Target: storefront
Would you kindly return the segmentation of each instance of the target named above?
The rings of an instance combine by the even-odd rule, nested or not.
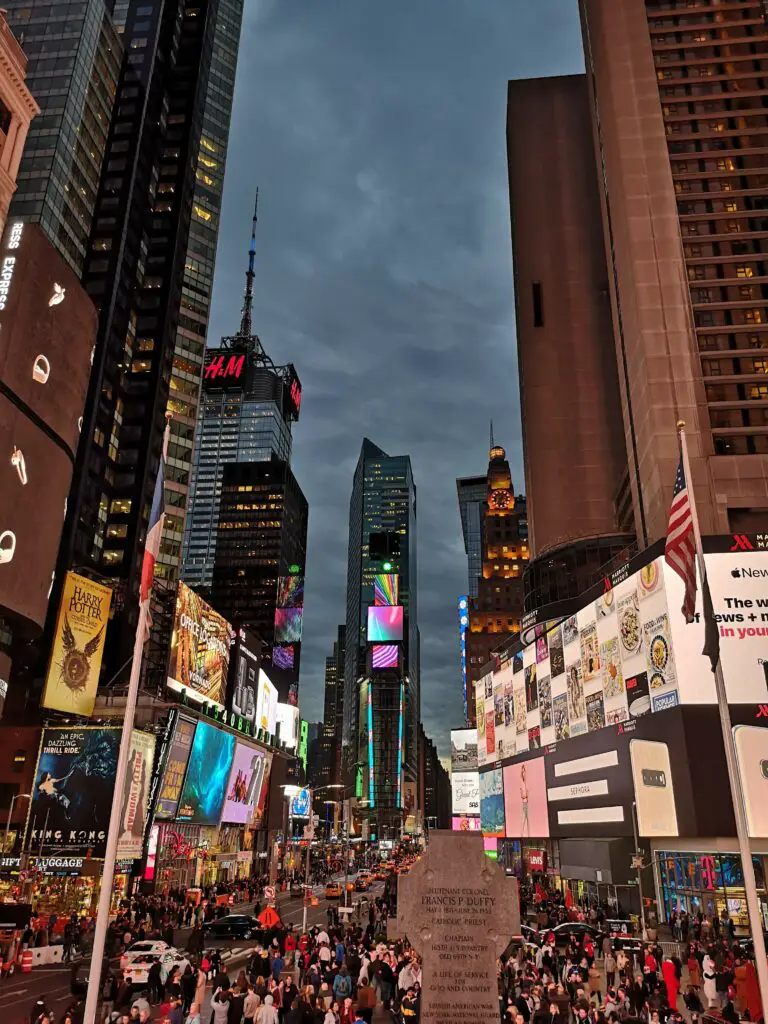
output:
[[[748,929],[748,919],[741,859],[736,852],[717,852],[713,850],[667,850],[659,843],[654,853],[654,870],[657,886],[658,900],[664,919],[668,920],[673,911],[722,917],[726,911],[738,929]],[[760,907],[765,927],[768,928],[768,898],[765,885],[765,854],[753,853],[752,858]]]

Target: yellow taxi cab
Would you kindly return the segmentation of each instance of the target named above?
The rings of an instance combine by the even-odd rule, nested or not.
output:
[[[327,884],[325,888],[325,898],[328,899],[340,898],[342,894],[342,886],[337,883],[333,882]]]

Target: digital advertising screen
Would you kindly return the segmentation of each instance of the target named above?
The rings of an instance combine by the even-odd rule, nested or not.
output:
[[[468,815],[480,815],[479,778],[478,772],[454,773],[451,778],[452,800],[452,808],[453,814]]]
[[[399,646],[396,644],[375,644],[372,648],[372,665],[373,669],[380,669],[397,668],[399,660]]]
[[[536,757],[525,761],[505,766],[503,772],[506,827],[506,836],[516,839],[550,837],[544,757]]]
[[[251,723],[255,723],[258,692],[259,657],[258,652],[260,646],[256,638],[246,630],[241,628],[238,632],[235,644],[231,653],[232,662],[230,668],[231,684],[230,705],[234,714]]]
[[[369,642],[378,643],[394,643],[403,641],[404,610],[402,606],[370,606],[368,610],[367,629],[367,638]]]
[[[201,597],[182,582],[179,581],[170,651],[167,686],[177,692],[185,690],[188,697],[200,703],[207,702],[223,711],[229,667],[231,625]]]
[[[105,853],[121,732],[120,728],[51,728],[44,728],[29,810],[24,849],[31,853],[37,852],[42,841],[46,854],[66,854],[85,857],[90,849],[94,858],[103,858]]]
[[[196,720],[179,715],[176,721],[162,778],[159,788],[154,817],[160,820],[170,820],[175,819],[177,812],[188,761],[195,734]]]
[[[275,621],[274,640],[277,645],[298,643],[301,641],[303,613],[303,609],[299,607],[280,608],[275,609]]]
[[[274,735],[276,730],[278,695],[278,691],[264,671],[260,668],[259,677],[259,690],[257,702],[257,710],[256,727]]]
[[[452,774],[467,772],[478,772],[478,745],[476,729],[464,729],[462,730],[452,730],[450,735],[451,739],[451,770]]]
[[[221,819],[221,823],[250,825],[256,812],[264,778],[266,762],[266,752],[237,741],[227,786]]]
[[[480,775],[479,786],[481,829],[484,834],[490,837],[505,837],[505,814],[502,769],[491,769]]]
[[[375,606],[397,606],[399,599],[399,576],[396,574],[376,574],[374,577],[374,602]]]
[[[273,758],[272,751],[266,753],[265,760],[264,775],[257,806],[250,826],[255,829],[262,829],[265,825],[267,803],[270,786],[271,770]]]
[[[301,575],[291,575],[278,578],[277,607],[284,608],[303,608],[304,602],[304,577]]]
[[[197,725],[177,814],[177,820],[204,825],[215,825],[219,823],[236,744],[235,735],[201,720]]]
[[[481,831],[481,822],[479,817],[475,817],[462,815],[458,816],[452,816],[452,830],[457,831]]]
[[[54,710],[90,717],[93,713],[108,623],[112,593],[111,589],[73,572],[68,572],[65,578],[41,705]]]
[[[295,655],[295,648],[293,644],[278,646],[273,647],[272,660],[275,667],[282,670],[289,670],[294,667]]]
[[[149,806],[151,780],[155,751],[155,735],[134,729],[132,733],[128,767],[123,792],[121,808],[117,855],[118,859],[137,859],[142,857],[144,833]]]
[[[298,744],[299,710],[297,706],[278,702],[276,708],[276,726],[279,725],[280,729],[280,740],[286,743],[288,749],[295,750]]]

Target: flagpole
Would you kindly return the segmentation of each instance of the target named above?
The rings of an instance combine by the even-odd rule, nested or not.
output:
[[[100,892],[83,1024],[96,1024],[96,1017],[102,985],[102,972],[120,830],[120,819],[139,689],[144,645],[146,640],[149,615],[149,593],[143,594],[140,587],[139,602],[139,612],[118,757]],[[167,453],[170,430],[170,414],[166,414],[166,423],[159,474],[162,474]],[[156,488],[162,488],[162,476],[156,482]],[[159,524],[162,531],[162,517],[161,512]]]
[[[744,886],[762,1006],[763,1020],[768,1022],[768,964],[748,830],[746,818],[743,792],[738,764],[725,682],[718,650],[713,670],[719,712],[740,855],[744,879]],[[677,423],[683,467],[692,517],[697,561],[703,597],[706,586],[706,569],[695,502],[693,480],[690,470],[684,420]]]
[[[140,602],[132,665],[120,744],[103,870],[99,903],[97,913],[84,1018],[84,1024],[95,1024],[98,1002],[102,986],[102,970],[108,926],[120,828],[121,810],[134,724],[142,662],[148,610],[148,602]]]

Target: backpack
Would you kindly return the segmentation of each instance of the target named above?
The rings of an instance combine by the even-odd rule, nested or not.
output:
[[[337,990],[336,993],[339,998],[346,998],[350,993],[350,985],[349,978],[343,975],[338,975],[334,987]]]

